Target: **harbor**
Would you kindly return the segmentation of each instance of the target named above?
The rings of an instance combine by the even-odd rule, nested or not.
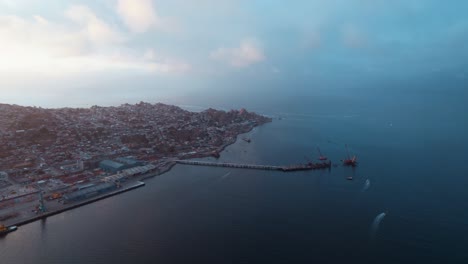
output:
[[[41,213],[13,222],[6,222],[6,227],[15,226],[19,226],[23,225],[55,215],[73,209],[95,202],[106,198],[120,194],[126,192],[145,186],[145,182],[138,181],[127,186],[122,187],[110,192],[104,193],[100,195],[77,202],[65,205],[59,206],[58,208],[54,208],[48,211]]]
[[[136,104],[126,104],[116,107],[95,107],[79,109],[46,109],[4,104],[0,105],[0,139],[1,143],[0,168],[0,223],[8,227],[34,221],[79,206],[142,186],[137,182],[165,173],[178,163],[173,160],[212,157],[219,158],[222,151],[237,140],[239,135],[249,132],[255,127],[271,122],[273,119],[243,109],[226,111],[211,109],[196,113],[187,111],[179,107],[158,103],[149,103],[141,102]],[[135,112],[141,113],[136,118]],[[9,116],[16,116],[15,121]],[[251,139],[244,138],[247,143]]]
[[[242,169],[288,172],[318,170],[329,170],[337,165],[323,155],[319,149],[320,157],[318,162],[312,162],[310,158],[306,157],[307,163],[302,164],[282,165],[273,165],[219,162],[188,159],[173,159],[162,162],[156,166],[152,164],[148,164],[123,170],[102,178],[97,182],[88,183],[79,185],[67,191],[55,192],[46,196],[47,192],[41,189],[27,194],[18,195],[14,197],[3,199],[3,202],[17,204],[23,204],[23,209],[12,207],[13,213],[5,214],[3,221],[7,228],[19,226],[54,215],[119,194],[145,186],[144,180],[160,175],[167,172],[177,164],[193,166],[218,167]],[[351,160],[348,151],[348,156],[346,160]],[[355,166],[355,157],[353,157],[353,165]],[[349,165],[344,161],[343,166]],[[103,164],[105,165],[108,163],[112,165],[111,161]],[[18,209],[22,212],[20,217]]]

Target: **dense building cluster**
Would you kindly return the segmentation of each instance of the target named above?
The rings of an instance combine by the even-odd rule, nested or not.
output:
[[[157,164],[162,160],[177,157],[216,155],[223,146],[233,142],[238,134],[248,131],[257,125],[271,121],[267,118],[244,110],[220,111],[212,109],[197,113],[186,111],[178,107],[159,103],[155,104],[141,102],[134,105],[126,104],[116,107],[105,107],[48,109],[10,105],[0,105],[0,170],[7,174],[14,183],[28,183],[51,179],[58,179],[65,183],[71,183],[85,179],[92,179],[108,175],[109,171],[99,170],[99,164],[104,160],[120,160],[120,163],[125,163],[123,157],[130,157],[143,162]]]

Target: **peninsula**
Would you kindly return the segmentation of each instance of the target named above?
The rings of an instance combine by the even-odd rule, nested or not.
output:
[[[175,164],[175,160],[210,156],[217,157],[226,146],[235,142],[238,135],[249,131],[255,127],[271,121],[271,119],[245,110],[222,111],[211,109],[200,112],[189,112],[178,107],[159,103],[153,104],[141,102],[133,105],[127,104],[116,107],[67,108],[49,109],[0,104],[0,221],[8,225],[24,223],[99,199],[141,186],[139,180],[160,174],[168,170]]]

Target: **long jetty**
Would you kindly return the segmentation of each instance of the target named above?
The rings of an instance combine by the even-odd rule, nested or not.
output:
[[[266,165],[246,164],[230,163],[208,162],[204,161],[184,160],[176,160],[175,162],[179,164],[190,165],[204,166],[221,167],[239,168],[246,169],[269,170],[288,172],[291,171],[307,170],[324,169],[331,169],[331,162],[321,163],[311,163],[303,165],[282,166]]]

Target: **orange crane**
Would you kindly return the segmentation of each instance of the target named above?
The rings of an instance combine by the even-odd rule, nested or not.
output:
[[[318,152],[319,154],[319,158],[318,159],[322,161],[324,161],[328,159],[327,157],[322,155],[322,154],[319,147],[317,147]]]
[[[49,200],[54,200],[62,197],[62,193],[57,192],[55,193],[54,193],[49,196]]]
[[[355,167],[357,164],[357,160],[356,156],[353,156],[351,159],[349,152],[347,144],[345,145],[347,153],[347,157],[344,161],[343,159],[343,165],[346,166],[350,166]]]

